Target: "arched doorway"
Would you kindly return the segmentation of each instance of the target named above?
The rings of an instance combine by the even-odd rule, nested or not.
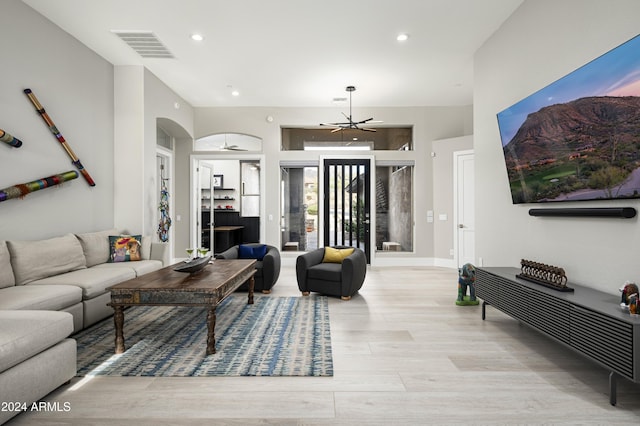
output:
[[[176,200],[175,169],[175,154],[176,144],[193,140],[186,130],[176,122],[168,118],[158,117],[156,121],[156,181],[155,192],[158,208],[155,212],[154,222],[156,226],[155,232],[157,240],[167,243],[169,247],[169,259],[171,263],[176,256],[176,234],[181,231],[178,226],[179,222],[176,218],[176,206],[180,201]]]

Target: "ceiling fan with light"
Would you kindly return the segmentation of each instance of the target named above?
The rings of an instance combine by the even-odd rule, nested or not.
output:
[[[225,140],[223,145],[219,147],[220,150],[237,151],[247,151],[247,149],[240,148],[239,146],[234,144],[230,145],[228,144],[226,140]]]
[[[378,123],[382,123],[382,121],[373,121],[373,117],[364,120],[358,121],[354,121],[352,118],[352,93],[356,90],[355,86],[347,86],[345,91],[349,92],[349,99],[350,109],[348,117],[344,112],[343,115],[347,118],[348,122],[330,123],[320,123],[320,126],[334,127],[332,128],[331,133],[349,129],[367,131],[372,132],[376,132],[376,129],[370,128],[360,127],[360,125],[367,124]]]

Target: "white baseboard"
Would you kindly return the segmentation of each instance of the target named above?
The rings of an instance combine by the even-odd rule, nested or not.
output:
[[[378,256],[373,259],[372,266],[377,267],[387,267],[408,266],[406,267],[415,266],[434,266],[433,260],[432,258],[412,257],[390,256]]]
[[[415,266],[435,266],[456,269],[454,259],[432,258],[400,256],[395,255],[391,256],[375,256],[371,266],[378,267],[393,267],[404,266],[408,267]],[[297,256],[304,253],[292,253],[290,252],[285,254],[281,252],[281,266],[295,267]]]
[[[438,258],[434,258],[434,266],[456,269],[457,269],[454,259]]]

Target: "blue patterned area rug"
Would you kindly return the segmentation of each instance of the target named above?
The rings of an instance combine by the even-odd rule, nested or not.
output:
[[[126,309],[124,331],[126,350],[124,354],[114,355],[115,332],[112,317],[74,335],[78,346],[78,376],[292,376],[333,376],[333,368],[328,307],[328,299],[324,296],[294,297],[272,297],[256,294],[254,305],[247,305],[247,293],[237,293],[227,298],[216,310],[216,353],[205,357],[207,328],[205,308],[143,306]]]

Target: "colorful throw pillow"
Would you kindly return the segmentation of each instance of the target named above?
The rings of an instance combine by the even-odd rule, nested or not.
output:
[[[129,235],[120,235],[118,236],[109,236],[109,242],[110,254],[108,262],[111,263],[119,262],[136,261],[141,260],[141,242],[142,238],[141,235],[137,235],[133,236]]]
[[[344,259],[350,255],[354,252],[354,248],[337,249],[330,247],[325,247],[324,252],[324,256],[322,262],[325,263],[342,263]]]
[[[253,245],[255,246],[244,245],[240,244],[238,248],[238,259],[255,259],[259,261],[262,261],[267,252],[267,245]]]

